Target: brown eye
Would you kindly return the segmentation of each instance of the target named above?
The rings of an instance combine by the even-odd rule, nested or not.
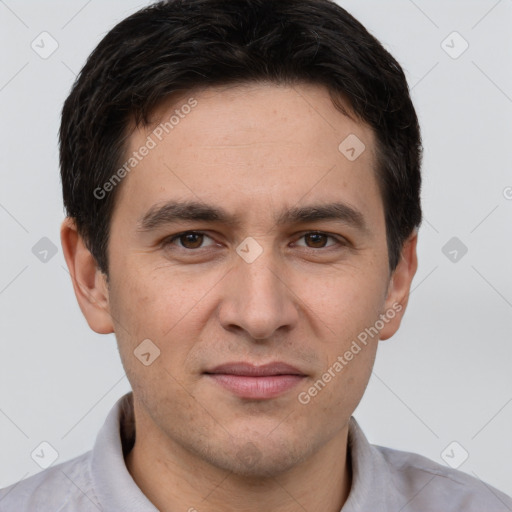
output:
[[[180,235],[179,239],[183,246],[188,249],[195,249],[201,246],[203,239],[204,235],[197,233],[188,233]]]
[[[308,243],[309,241],[308,247],[315,248],[322,248],[326,246],[327,239],[330,238],[328,235],[321,233],[309,233],[303,236]]]
[[[318,254],[322,254],[327,251],[346,248],[350,245],[344,237],[318,231],[312,231],[301,234],[303,235],[293,244],[296,246],[306,249],[312,249],[317,250]]]
[[[203,245],[205,238],[212,240],[211,238],[203,233],[199,232],[190,231],[186,232],[180,233],[171,237],[165,241],[165,245],[168,246],[172,245],[177,246],[178,249],[184,249],[189,250],[200,249],[208,246]]]

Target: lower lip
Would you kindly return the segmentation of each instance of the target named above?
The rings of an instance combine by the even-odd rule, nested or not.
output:
[[[209,374],[207,375],[220,385],[240,397],[254,399],[266,399],[276,397],[295,387],[305,377],[301,375],[292,375],[254,376],[244,376],[228,374]]]

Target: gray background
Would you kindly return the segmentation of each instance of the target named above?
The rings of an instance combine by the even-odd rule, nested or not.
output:
[[[469,457],[459,468],[512,495],[512,346],[511,342],[512,294],[512,170],[512,96],[511,53],[512,0],[448,1],[405,0],[381,1],[342,0],[342,4],[385,44],[405,68],[422,127],[425,150],[423,198],[425,221],[420,231],[418,271],[403,327],[393,339],[382,342],[369,388],[355,414],[372,443],[418,452],[440,463],[460,464],[467,450]],[[0,0],[0,143],[0,211],[1,231],[0,312],[2,317],[0,359],[0,488],[42,470],[30,456],[43,440],[49,442],[58,452],[57,464],[90,449],[110,407],[130,388],[120,362],[114,335],[100,336],[91,331],[79,311],[60,247],[59,228],[63,215],[58,166],[57,135],[61,106],[78,71],[101,38],[117,22],[144,4],[134,1],[37,1]],[[44,59],[31,48],[32,40],[40,52],[51,50],[52,39],[38,35],[45,30],[59,44],[55,52]],[[53,256],[51,248],[45,236],[57,247]],[[452,237],[458,238],[443,250]]]

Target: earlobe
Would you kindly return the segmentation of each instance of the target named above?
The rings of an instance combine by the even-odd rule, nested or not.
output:
[[[416,229],[405,242],[402,248],[400,260],[392,275],[389,285],[385,306],[383,313],[388,320],[385,325],[380,334],[380,339],[384,340],[389,338],[395,334],[399,327],[408,302],[411,284],[417,269],[418,264],[417,257],[417,242],[418,234]]]
[[[112,319],[110,314],[108,288],[106,281],[106,277],[98,268],[95,259],[87,247],[77,230],[75,222],[72,218],[66,217],[61,226],[61,241],[64,255],[71,277],[74,290],[79,306],[91,329],[100,334],[106,334],[114,332]]]

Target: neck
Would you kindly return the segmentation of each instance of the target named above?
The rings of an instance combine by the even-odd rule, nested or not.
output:
[[[351,484],[351,472],[347,450],[348,425],[311,457],[285,473],[267,478],[242,476],[216,467],[192,454],[166,436],[153,424],[141,415],[135,400],[136,436],[135,444],[125,459],[127,468],[139,488],[161,512],[170,512],[179,510],[191,512],[229,512],[233,511],[256,512],[271,510],[275,512],[302,512],[306,510],[321,510],[327,512],[339,512],[347,498]]]

